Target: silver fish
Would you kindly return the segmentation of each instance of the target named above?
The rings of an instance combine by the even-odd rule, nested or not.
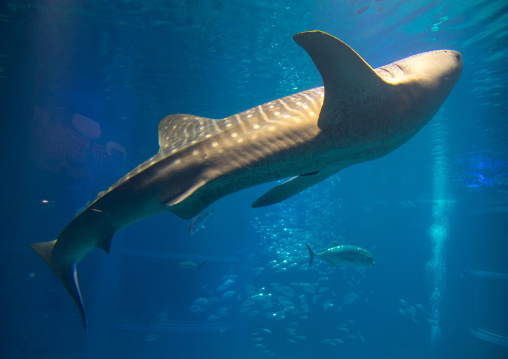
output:
[[[204,226],[204,222],[212,215],[213,215],[213,209],[209,212],[205,212],[205,211],[201,212],[195,217],[193,219],[189,227],[189,233],[192,234],[196,233],[199,230],[205,228]]]
[[[331,267],[340,266],[362,268],[370,267],[374,265],[374,259],[370,252],[360,247],[349,245],[338,245],[324,250],[318,253],[314,253],[313,251],[307,243],[305,243],[310,255],[309,263],[309,267],[311,266],[314,256],[316,255],[321,258],[330,263]]]

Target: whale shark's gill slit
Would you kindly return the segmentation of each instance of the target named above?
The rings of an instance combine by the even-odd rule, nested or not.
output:
[[[307,100],[306,103],[311,105],[314,111],[320,112],[322,104],[320,103],[316,103],[316,100],[314,96],[311,96],[307,93],[303,92],[302,94],[306,99]],[[309,90],[308,92],[310,92]]]
[[[290,108],[284,99],[280,99],[279,102],[284,109],[289,112],[295,112],[299,113],[296,109]]]
[[[270,121],[268,117],[264,111],[263,108],[263,106],[258,106],[255,108],[259,111],[256,112],[261,116],[258,117],[262,118],[263,122],[266,123]]]
[[[399,65],[396,63],[393,64],[398,67],[402,72],[404,74],[405,74],[405,70]]]
[[[376,69],[378,74],[382,76],[387,74],[392,78],[394,78],[394,75],[387,69],[383,67],[380,67]]]

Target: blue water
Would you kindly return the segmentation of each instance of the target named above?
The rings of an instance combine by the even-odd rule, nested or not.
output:
[[[319,358],[508,358],[508,121],[508,9],[503,0],[467,1],[316,0],[300,1],[222,1],[218,0],[140,1],[12,1],[0,4],[0,74],[2,193],[2,259],[0,263],[0,357],[5,358]],[[291,39],[294,33],[315,29],[328,32],[350,45],[374,68],[420,52],[444,48],[460,51],[464,62],[462,78],[432,121],[407,143],[381,159],[353,166],[287,201],[266,208],[252,209],[250,204],[274,184],[269,184],[239,192],[212,204],[214,213],[197,233],[189,235],[189,223],[169,213],[145,219],[116,234],[109,255],[95,249],[78,265],[79,281],[89,321],[88,333],[84,333],[75,304],[47,265],[30,250],[28,243],[54,240],[79,209],[122,176],[158,151],[157,124],[166,114],[185,113],[218,119],[323,83],[308,55]],[[332,268],[317,257],[309,270],[306,241],[317,251],[332,246],[334,242],[357,245],[373,253],[376,263],[372,269]],[[179,266],[187,260],[205,264],[199,270]]]

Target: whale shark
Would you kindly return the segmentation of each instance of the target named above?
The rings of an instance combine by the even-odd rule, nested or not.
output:
[[[114,233],[143,218],[164,212],[171,212],[184,219],[191,219],[217,200],[237,191],[261,184],[287,178],[290,180],[276,186],[252,203],[252,207],[261,207],[280,202],[320,182],[341,170],[354,164],[376,159],[389,153],[410,139],[432,118],[454,87],[462,71],[461,53],[450,50],[442,50],[420,53],[378,68],[374,69],[344,42],[322,31],[309,31],[296,34],[293,38],[309,55],[321,75],[324,86],[308,90],[275,100],[223,119],[212,119],[186,114],[174,114],[161,119],[158,128],[160,150],[155,155],[122,177],[108,189],[98,194],[97,198],[72,219],[55,240],[29,244],[32,248],[53,270],[77,304],[85,331],[87,325],[84,306],[78,282],[76,266],[93,248],[100,248],[109,254],[111,241]]]

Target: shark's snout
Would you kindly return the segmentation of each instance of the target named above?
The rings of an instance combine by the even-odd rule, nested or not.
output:
[[[444,50],[444,53],[447,53],[452,55],[455,56],[456,61],[461,62],[462,62],[462,58],[461,54],[457,51],[451,50]]]
[[[448,50],[444,50],[445,53],[449,54],[453,58],[457,65],[461,70],[462,68],[462,56],[458,51]]]
[[[462,56],[458,51],[450,50],[442,50],[448,57],[450,63],[448,73],[444,76],[446,80],[451,81],[454,86],[461,74],[463,69]]]

